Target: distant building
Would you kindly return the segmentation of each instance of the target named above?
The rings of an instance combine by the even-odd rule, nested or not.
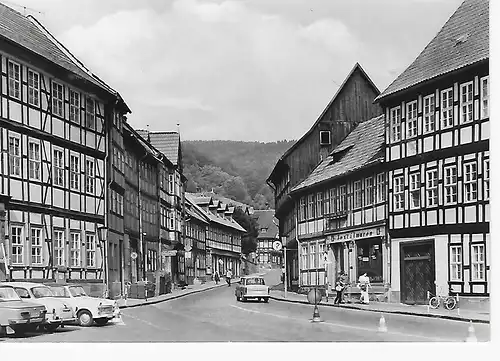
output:
[[[283,251],[275,251],[273,248],[273,241],[280,241],[279,234],[278,221],[274,216],[274,210],[255,210],[252,217],[257,221],[258,227],[257,248],[256,253],[258,264],[263,264],[282,265]]]

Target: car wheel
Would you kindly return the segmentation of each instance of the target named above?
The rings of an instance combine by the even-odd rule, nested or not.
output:
[[[108,323],[108,319],[96,319],[95,321],[97,325],[102,326],[107,324]]]
[[[77,316],[79,325],[83,327],[87,327],[92,325],[93,319],[93,318],[90,312],[86,310],[81,310],[83,311],[79,311]]]
[[[50,332],[54,332],[59,326],[58,324],[48,324],[43,326],[46,331]]]
[[[264,302],[267,303],[269,302],[269,298],[265,297],[267,298],[264,298]]]

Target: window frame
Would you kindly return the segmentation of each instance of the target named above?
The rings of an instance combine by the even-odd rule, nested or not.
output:
[[[308,249],[308,245],[306,244],[302,244],[301,247],[301,255],[300,253],[301,259],[301,265],[304,270],[309,268],[308,265],[308,256],[309,258]]]
[[[390,114],[390,139],[393,144],[402,140],[402,133],[401,110],[401,106],[396,106],[398,107],[391,108],[389,112]]]
[[[309,260],[310,264],[309,265],[309,269],[315,269],[317,268],[316,251],[316,244],[315,242],[311,242],[310,244],[309,242]]]
[[[70,234],[70,268],[77,268],[81,267],[81,232],[79,231],[71,231]],[[77,261],[76,263],[73,261]]]
[[[405,199],[404,195],[405,195],[404,189],[405,185],[404,175],[399,175],[397,176],[393,176],[393,207],[394,211],[397,211],[404,210],[405,206]]]
[[[436,116],[435,111],[436,107],[435,100],[435,94],[431,94],[424,97],[423,100],[423,133],[426,134],[436,131]]]
[[[485,76],[485,77],[480,78],[480,112],[481,114],[480,119],[484,119],[489,118],[490,91],[490,87],[489,76]],[[486,89],[486,96],[484,93],[484,84],[485,82],[487,86]],[[486,103],[486,107],[485,106]]]
[[[9,168],[9,174],[12,176],[21,176],[21,140],[20,136],[16,135],[9,135],[8,144]]]
[[[95,183],[96,179],[95,172],[95,161],[92,159],[87,159],[89,158],[85,159],[85,192],[88,194],[95,194]],[[91,164],[91,166],[88,165]]]
[[[439,174],[437,169],[428,169],[425,174],[426,176],[426,207],[434,207],[438,206],[439,201],[438,186],[438,178]],[[429,174],[435,174],[435,177],[430,178]]]
[[[54,230],[54,251],[56,266],[65,266],[65,233],[63,230]],[[56,235],[61,235],[61,237],[60,238]]]
[[[483,160],[483,178],[484,200],[489,200],[490,198],[490,165],[489,158],[487,158]]]
[[[41,155],[40,148],[41,150],[40,141],[30,140],[28,142],[28,175],[30,180],[40,180],[41,176]]]
[[[12,265],[24,265],[24,251],[25,243],[23,239],[23,227],[19,225],[11,225],[9,235],[10,244],[11,252],[11,257]],[[15,248],[19,251],[14,252]],[[18,242],[14,242],[15,239]],[[13,230],[16,229],[16,232]]]
[[[69,118],[70,122],[72,122],[76,124],[80,124],[80,93],[77,91],[70,88],[69,91]]]
[[[53,80],[52,81],[51,93],[52,103],[52,114],[64,118],[64,85]]]
[[[448,165],[443,168],[444,176],[444,180],[443,184],[444,190],[444,205],[450,205],[457,204],[458,198],[458,169],[456,164]]]
[[[365,185],[364,189],[365,197],[364,195],[365,202],[365,206],[372,206],[375,202],[375,196],[374,192],[375,188],[375,180],[373,176],[370,176],[365,178]]]
[[[89,96],[86,97],[85,106],[85,127],[88,129],[95,130],[96,128],[96,100]]]
[[[30,242],[31,240],[30,249],[30,254],[31,264],[36,265],[43,265],[43,247],[42,228],[39,226],[34,226],[30,225]],[[38,233],[37,236],[33,233]]]
[[[460,85],[460,124],[466,124],[472,122],[474,119],[474,88],[473,81],[469,81]],[[464,120],[464,117],[467,113],[467,119]],[[466,96],[466,100],[465,101],[464,96]],[[465,93],[464,89],[467,89]],[[469,118],[470,115],[470,120]]]
[[[8,77],[7,75],[8,89],[8,95],[13,98],[21,100],[21,93],[22,95],[21,86],[21,65],[13,60],[9,59],[7,63],[7,69]]]
[[[463,181],[464,203],[476,202],[478,199],[478,167],[476,161],[469,161],[463,163]],[[470,166],[471,171],[473,169],[476,171],[470,173],[470,179],[469,179],[469,174],[468,170]],[[474,198],[470,197],[475,194]]]
[[[462,245],[452,244],[454,245],[450,245],[450,281],[456,281],[458,282],[463,281],[463,249]],[[453,250],[458,250],[454,254]]]
[[[406,139],[408,139],[415,138],[418,134],[418,119],[417,100],[413,100],[415,101],[408,102],[406,105]],[[409,116],[414,115],[413,118]],[[412,109],[409,108],[414,108]]]
[[[86,240],[85,238],[86,244],[85,250],[86,254],[86,267],[89,268],[96,268],[97,262],[96,254],[97,244],[96,237],[95,233],[86,233]]]
[[[386,201],[386,180],[385,173],[378,173],[376,177],[377,186],[376,191],[377,193],[376,198],[376,202],[378,203],[382,203]]]
[[[70,177],[70,189],[79,191],[80,189],[80,156],[78,155],[70,154],[70,167],[69,171]]]
[[[362,208],[362,202],[363,204],[362,195],[362,182],[359,180],[353,182],[353,209],[357,209]]]
[[[441,129],[446,129],[454,127],[453,101],[454,103],[453,94],[453,88],[451,87],[441,91],[440,108],[440,115]],[[445,118],[445,114],[447,115]],[[446,102],[446,107],[445,105]]]
[[[414,172],[409,174],[409,189],[410,201],[409,208],[412,209],[417,209],[421,208],[421,179],[420,172]],[[417,203],[414,201],[417,200]]]
[[[471,281],[485,281],[486,277],[486,273],[485,250],[486,246],[482,243],[477,244],[471,244],[471,267],[470,265],[471,271]],[[475,249],[482,249],[482,252],[475,253]],[[477,270],[481,274],[482,272],[482,277],[477,277]],[[481,255],[481,259],[478,257],[474,257]],[[476,266],[480,266],[476,270]]]
[[[40,106],[40,73],[28,68],[27,80],[28,88],[28,104],[38,107]]]
[[[54,186],[59,186],[64,187],[65,185],[65,179],[64,168],[65,164],[64,159],[64,150],[58,148],[54,148],[52,153],[53,155],[52,162],[53,168],[52,166],[53,173],[52,182]],[[56,154],[60,154],[60,156],[56,156]]]

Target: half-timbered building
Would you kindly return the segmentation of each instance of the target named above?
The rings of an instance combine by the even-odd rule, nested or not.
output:
[[[366,272],[373,285],[372,293],[383,295],[390,278],[388,239],[386,229],[386,183],[383,165],[384,157],[384,116],[382,115],[361,123],[316,167],[306,179],[291,190],[291,194],[297,204],[298,212],[298,227],[300,282],[301,287],[330,285],[330,289],[341,272],[345,272],[351,284]]]
[[[186,197],[186,238],[185,247],[190,250],[186,255],[186,267],[187,283],[192,284],[197,280],[204,283],[207,279],[206,266],[206,238],[207,228],[209,224],[209,219],[208,217],[199,206],[192,202],[190,198]]]
[[[36,281],[64,280],[96,285],[90,291],[104,292],[107,244],[100,230],[104,229],[106,208],[106,154],[108,130],[115,116],[121,116],[129,110],[116,92],[94,75],[79,61],[33,17],[22,15],[0,3],[0,193],[9,197],[5,218],[6,239],[0,239],[6,254],[6,278],[12,280],[28,279]]]
[[[394,298],[406,303],[425,303],[427,298],[427,292],[445,294],[450,290],[464,296],[479,298],[488,296],[490,291],[490,263],[491,257],[489,227],[490,218],[489,109],[490,105],[489,58],[489,2],[485,0],[465,0],[415,60],[376,100],[384,109],[386,120],[386,161],[388,166],[389,192],[388,211],[392,258],[392,289]]]
[[[256,257],[259,264],[269,264],[277,266],[282,264],[283,256],[283,251],[281,250],[277,251],[273,249],[273,243],[276,241],[280,241],[279,234],[278,221],[274,216],[275,210],[255,210],[252,216],[256,221],[258,226],[257,246],[256,251]]]
[[[330,102],[310,129],[289,149],[283,155],[278,161],[266,182],[274,189],[276,218],[279,218],[280,237],[285,240],[287,251],[287,270],[289,286],[293,287],[298,286],[299,280],[298,254],[296,238],[295,223],[297,212],[293,200],[289,196],[290,190],[306,178],[318,163],[328,155],[351,131],[360,122],[382,114],[382,108],[377,104],[373,104],[373,100],[381,93],[360,65],[356,64],[343,82]]]

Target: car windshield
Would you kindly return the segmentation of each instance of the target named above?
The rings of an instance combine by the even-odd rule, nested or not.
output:
[[[21,299],[20,298],[14,289],[15,288],[7,287],[0,287],[0,302],[3,301],[18,301]]]
[[[71,286],[73,287],[69,287],[70,292],[73,297],[80,297],[87,296],[84,290],[81,286]]]
[[[264,279],[260,278],[250,278],[246,280],[246,285],[265,285]]]
[[[60,287],[52,287],[50,288],[52,292],[55,297],[70,297],[70,295],[66,288],[64,287],[58,286]]]
[[[33,295],[36,298],[53,297],[53,293],[51,291],[48,287],[44,287],[38,286],[40,287],[35,287],[31,288]]]

